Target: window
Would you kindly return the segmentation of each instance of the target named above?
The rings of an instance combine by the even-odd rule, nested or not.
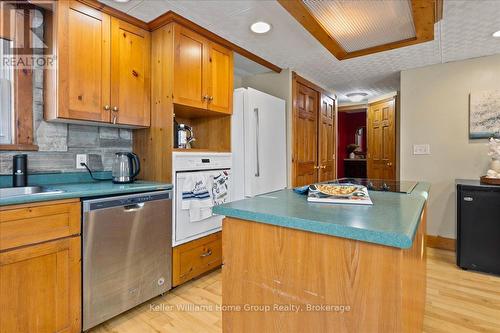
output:
[[[3,60],[0,64],[0,144],[13,144],[13,133],[14,93],[13,85],[14,73],[13,67],[9,66],[6,66]],[[3,59],[7,52],[6,51],[12,48],[12,41],[6,39],[0,38],[0,59]]]
[[[26,61],[32,58],[34,54],[30,34],[32,30],[33,11],[31,5],[20,2],[8,2],[0,1],[0,121],[0,151],[7,150],[38,150],[37,146],[33,144],[33,70],[31,64]]]

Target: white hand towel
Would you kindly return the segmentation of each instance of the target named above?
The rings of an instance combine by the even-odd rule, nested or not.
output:
[[[187,176],[184,182],[182,190],[182,200],[181,205],[182,209],[189,209],[190,217],[190,221],[194,222],[202,220],[212,216],[213,201],[211,195],[209,179],[204,173],[197,173]]]
[[[213,179],[212,192],[213,204],[214,206],[223,204],[227,202],[229,198],[228,191],[228,181],[229,175],[227,171],[223,171],[216,175]]]

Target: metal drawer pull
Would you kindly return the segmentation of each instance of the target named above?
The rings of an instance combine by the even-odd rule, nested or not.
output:
[[[211,249],[210,248],[208,251],[200,255],[200,257],[207,257],[213,254],[212,253]]]

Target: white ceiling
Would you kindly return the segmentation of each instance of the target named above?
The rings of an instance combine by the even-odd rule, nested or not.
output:
[[[367,92],[369,98],[399,89],[399,71],[440,63],[500,53],[500,39],[493,39],[490,34],[500,29],[500,0],[444,0],[444,19],[435,26],[435,40],[425,43],[348,60],[338,61],[274,0],[197,0],[132,0],[124,5],[111,0],[101,1],[147,22],[152,20],[167,11],[172,10],[217,34],[277,65],[283,68],[291,68],[303,76],[325,87],[336,91],[341,101],[345,99],[345,94],[355,91]],[[250,24],[261,19],[272,24],[273,28],[267,35],[255,35],[249,31]]]

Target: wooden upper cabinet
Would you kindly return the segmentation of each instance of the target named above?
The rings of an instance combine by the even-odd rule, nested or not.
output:
[[[77,1],[69,0],[57,1],[57,11],[47,13],[46,25],[47,44],[53,49],[58,61],[57,68],[46,69],[45,92],[45,120],[113,123],[135,127],[148,127],[150,122],[150,51],[151,45],[149,32],[119,20]]]
[[[233,79],[233,55],[232,51],[208,40],[204,37],[189,29],[176,24],[174,28],[173,102],[178,105],[207,110],[219,113],[232,114]]]
[[[51,75],[57,75],[55,84],[49,87],[47,93],[54,92],[52,96],[56,99],[46,114],[48,119],[62,118],[67,119],[106,122],[110,120],[110,113],[103,107],[110,104],[110,16],[88,7],[76,1],[59,1],[56,14],[57,29],[55,45],[59,63],[57,69],[50,69],[46,72]]]
[[[151,41],[149,32],[113,17],[111,20],[111,38],[112,42],[111,65],[111,121],[119,124],[141,126],[146,127],[150,125],[150,57]]]
[[[233,81],[233,52],[230,50],[214,43],[210,43],[209,60],[210,64],[209,68],[210,70],[208,94],[209,92],[208,110],[225,113],[232,114]]]
[[[174,67],[173,71],[174,75],[173,98],[174,103],[197,108],[207,108],[208,100],[208,76],[209,42],[202,36],[190,30],[179,25],[175,25],[174,28]]]

